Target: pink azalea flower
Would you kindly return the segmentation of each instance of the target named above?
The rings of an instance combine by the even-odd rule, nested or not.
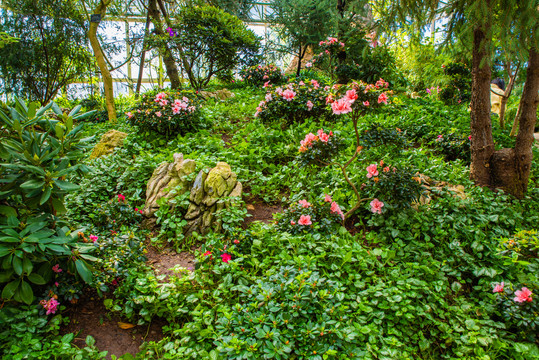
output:
[[[202,255],[206,257],[207,256],[209,256],[211,261],[213,259],[211,251],[207,251]]]
[[[389,172],[390,170],[389,166],[383,168],[383,172]]]
[[[292,219],[291,221],[291,225],[296,225],[296,221],[295,223]]]
[[[332,202],[331,204],[331,208],[330,209],[332,213],[336,213],[340,215],[343,220],[344,220],[344,215],[338,204],[336,202]]]
[[[301,215],[298,221],[298,224],[305,226],[311,225],[312,224],[310,215]]]
[[[236,238],[233,242],[235,243],[233,244],[239,244],[240,241],[237,239]]]
[[[157,117],[161,117],[162,115],[163,114],[159,111],[157,112],[155,112],[155,114]]]
[[[347,91],[345,96],[351,104],[355,102],[356,99],[358,99],[358,96],[355,90],[356,89],[352,89]]]
[[[284,99],[288,101],[292,101],[296,94],[295,92],[289,89],[287,89],[282,92],[282,96]]]
[[[520,290],[515,291],[515,295],[516,295],[514,299],[515,302],[523,303],[524,302],[531,302],[532,300],[532,293],[528,288],[524,287]]]
[[[504,282],[499,283],[501,284],[497,284],[494,286],[493,293],[502,293],[504,290]]]
[[[267,102],[268,102],[272,100],[272,96],[271,93],[267,93],[265,96],[266,103]]]
[[[321,141],[325,143],[327,143],[329,140],[329,135],[325,133],[324,133],[319,136],[320,141]]]
[[[330,202],[331,204],[332,200],[332,199],[330,195],[329,194],[325,194],[325,195],[324,201],[326,202]]]
[[[310,203],[305,200],[300,200],[299,203],[303,208],[308,208],[312,205]]]
[[[431,90],[428,88],[427,87],[426,92],[430,95],[431,94]]]
[[[227,253],[225,253],[221,255],[222,259],[223,262],[228,263],[231,259],[231,255]]]
[[[470,142],[472,138],[472,137],[470,134],[468,138],[469,140]]]
[[[134,115],[130,112],[127,112],[126,114],[129,119],[131,119],[133,116]]]
[[[189,99],[188,98],[184,96],[185,97],[182,97],[183,102],[188,103],[189,101]]]
[[[313,66],[314,65],[310,62],[307,62],[305,65],[306,68],[309,68]]]
[[[90,234],[90,241],[91,239],[94,244],[98,239],[98,236],[92,234],[91,236]]]
[[[57,311],[57,307],[59,304],[59,303],[56,299],[52,298],[48,299],[50,300],[41,300],[40,303],[46,311],[46,315],[53,314]]]
[[[311,80],[311,85],[316,89],[317,89],[321,86],[319,84],[316,80],[312,79],[314,80]]]
[[[377,165],[375,164],[370,164],[366,169],[368,173],[366,176],[368,177],[366,178],[372,178],[373,176],[377,176],[379,173],[377,169]]]
[[[382,212],[382,208],[384,205],[384,203],[375,198],[370,204],[371,208],[371,212],[381,214]]]
[[[378,101],[378,103],[382,103],[387,104],[388,98],[386,94],[385,93],[381,93],[379,96]]]
[[[369,101],[364,101],[363,104],[364,106],[368,107],[370,105]]]
[[[175,115],[181,112],[181,108],[177,106],[174,106],[173,109],[173,114]]]
[[[121,202],[125,202],[125,196],[121,194],[116,195],[118,196],[118,201]]]
[[[352,111],[351,104],[346,98],[342,98],[332,103],[332,107],[333,113],[337,115],[340,114],[344,114],[348,113]]]
[[[63,271],[59,266],[59,264],[57,264],[53,266],[52,269],[55,273],[61,273]]]
[[[315,135],[311,133],[307,134],[304,140],[300,141],[300,145],[304,146],[305,147],[309,147],[312,145],[313,141],[316,141],[316,135]]]
[[[159,93],[158,93],[155,98],[155,102],[159,102],[165,98],[166,98],[167,94],[163,92]]]
[[[280,87],[279,87],[274,91],[280,96],[281,96],[283,92],[282,88]]]
[[[306,104],[309,111],[311,111],[314,105],[309,99]]]
[[[263,80],[269,79],[269,76],[268,75],[264,75],[263,78]]]
[[[266,81],[268,82],[265,82],[263,86],[264,88],[272,86],[270,85],[270,81]]]
[[[301,81],[297,84],[300,86],[304,86],[306,84],[302,81]]]

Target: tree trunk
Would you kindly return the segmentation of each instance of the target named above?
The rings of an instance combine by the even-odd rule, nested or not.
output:
[[[526,193],[530,174],[530,170],[533,156],[532,149],[534,138],[534,129],[537,117],[536,113],[539,100],[539,52],[533,47],[530,51],[530,56],[528,64],[527,75],[521,100],[519,123],[519,128],[514,149],[502,149],[494,154],[491,161],[492,169],[492,185],[500,188],[518,198],[523,198]]]
[[[165,42],[164,46],[163,57],[163,61],[165,65],[168,77],[171,83],[171,89],[181,89],[181,83],[178,69],[169,47]],[[149,14],[153,20],[155,33],[159,36],[164,36],[165,34],[162,28],[162,23],[159,11],[157,7],[157,0],[150,0],[149,4],[148,9]]]
[[[296,75],[298,78],[300,75],[301,67],[302,57],[303,59],[302,52],[302,47],[300,44],[299,48],[298,57],[298,61]]]
[[[107,109],[109,120],[114,123],[117,119],[116,115],[116,111],[114,102],[113,81],[100,44],[97,35],[98,22],[90,22],[90,26],[88,32],[88,37],[103,79],[104,89]],[[106,10],[111,1],[112,0],[101,0],[98,6],[93,12],[95,14],[100,14],[102,20],[106,14]]]
[[[492,11],[490,0],[486,0],[489,14],[484,24],[478,24],[473,32],[472,87],[471,110],[471,160],[470,173],[471,179],[478,185],[487,187],[490,183],[490,176],[489,161],[494,151],[494,145],[492,133],[492,127],[490,115],[490,80],[491,76],[490,59],[490,53],[491,37],[490,32],[492,17]]]
[[[148,10],[145,27],[144,38],[142,48],[142,52],[140,62],[136,88],[135,95],[138,98],[140,91],[142,81],[144,65],[146,52],[146,47],[147,39],[149,34],[150,16],[149,12]],[[152,0],[150,0],[151,3]]]

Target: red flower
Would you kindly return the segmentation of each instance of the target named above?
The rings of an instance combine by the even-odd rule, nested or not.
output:
[[[223,262],[228,263],[231,259],[231,255],[227,253],[225,253],[221,255],[222,259]]]

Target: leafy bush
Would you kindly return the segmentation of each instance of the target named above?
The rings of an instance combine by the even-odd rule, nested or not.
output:
[[[156,132],[169,137],[197,130],[203,127],[200,111],[201,101],[193,91],[180,91],[169,90],[158,92],[148,92],[143,95],[139,104],[126,114],[130,123],[137,126],[143,131]]]
[[[264,122],[268,123],[281,119],[289,125],[295,122],[301,122],[310,117],[314,117],[329,116],[325,103],[327,89],[322,88],[316,80],[303,81],[299,81],[290,83],[283,87],[278,87],[274,90],[272,89],[266,93],[265,100],[260,103],[254,117],[259,117]]]
[[[240,301],[219,317],[216,323],[217,336],[216,343],[221,354],[230,359],[258,359],[263,357],[286,358],[292,357],[315,358],[334,356],[340,353],[352,357],[358,356],[360,352],[352,335],[354,327],[348,315],[348,307],[343,304],[345,288],[338,282],[327,279],[318,272],[308,269],[297,269],[292,266],[283,266],[269,271],[265,279],[258,279],[253,286],[238,286]]]
[[[105,203],[97,205],[94,213],[90,215],[91,219],[93,225],[101,230],[107,229],[116,232],[123,226],[131,226],[140,223],[142,216],[142,210],[129,204],[124,195],[118,193],[117,198],[112,199]]]
[[[331,199],[330,195],[325,195],[323,201],[318,201],[314,203],[310,203],[304,200],[294,203],[284,212],[277,217],[277,228],[281,231],[287,232],[291,234],[299,234],[307,232],[318,232],[326,234],[332,234],[336,232],[344,219],[344,215],[341,209],[337,203]]]
[[[243,80],[247,84],[257,86],[262,85],[265,83],[269,83],[277,85],[283,82],[284,79],[281,70],[277,66],[273,64],[267,65],[257,65],[245,68],[240,71],[240,75]]]
[[[77,189],[77,185],[65,180],[65,177],[77,173],[83,173],[88,169],[76,163],[89,139],[81,139],[82,125],[73,127],[74,121],[89,114],[77,114],[81,106],[74,108],[70,114],[63,114],[56,104],[52,103],[39,109],[37,103],[30,103],[29,108],[21,99],[16,99],[16,107],[0,110],[0,117],[4,139],[0,146],[0,157],[4,163],[0,164],[0,176],[3,182],[0,188],[1,212],[5,217],[0,218],[0,259],[3,265],[0,275],[0,283],[7,283],[2,292],[2,298],[7,300],[12,299],[29,304],[34,300],[34,291],[28,282],[37,285],[44,285],[51,280],[52,266],[57,263],[65,265],[73,274],[77,273],[86,283],[92,280],[91,266],[84,260],[94,260],[88,253],[92,250],[78,241],[78,237],[67,228],[58,226],[58,215],[65,213],[64,198],[67,193]],[[52,108],[60,121],[47,120],[47,111]]]

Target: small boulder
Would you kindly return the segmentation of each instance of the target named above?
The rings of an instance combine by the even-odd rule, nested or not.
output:
[[[91,160],[92,159],[96,158],[112,153],[116,147],[122,147],[124,141],[127,136],[127,133],[122,132],[115,130],[111,130],[104,134],[103,134],[98,144],[96,144],[90,156]]]

